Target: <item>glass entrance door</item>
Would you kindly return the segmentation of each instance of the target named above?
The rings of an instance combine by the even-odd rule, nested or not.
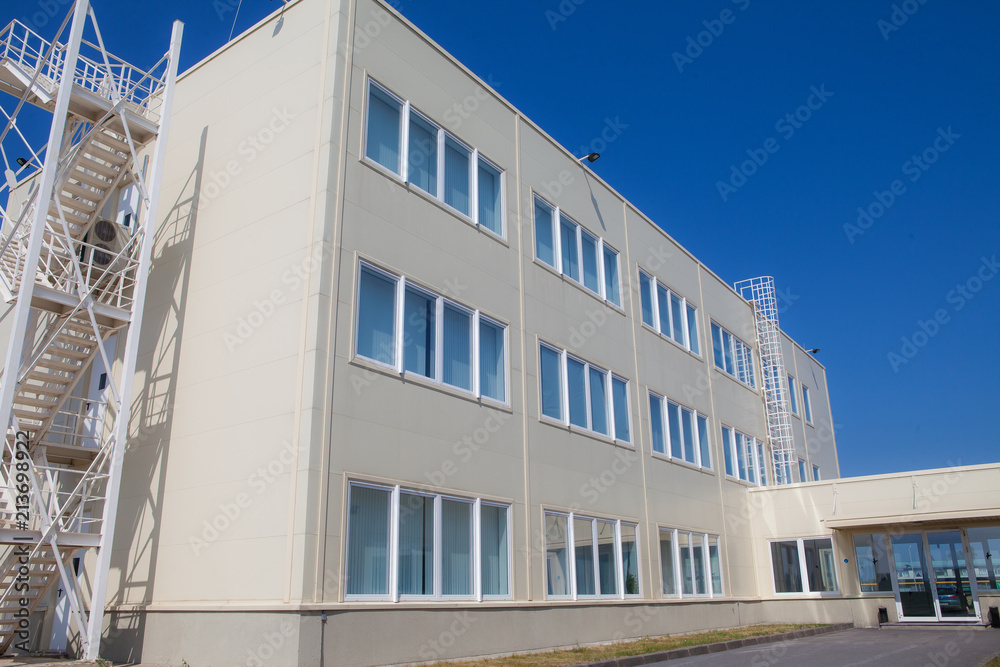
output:
[[[952,619],[958,617],[977,617],[973,592],[969,577],[962,537],[960,531],[931,532],[926,535],[934,577],[940,615],[941,619]]]
[[[926,563],[923,534],[891,535],[891,542],[897,593],[897,602],[899,618],[913,619],[937,620],[930,577]]]
[[[922,533],[892,535],[890,542],[894,567],[892,571],[897,598],[897,610],[900,620],[919,621],[978,620],[980,616],[978,598],[967,563],[970,553],[967,549],[963,531],[954,530]]]

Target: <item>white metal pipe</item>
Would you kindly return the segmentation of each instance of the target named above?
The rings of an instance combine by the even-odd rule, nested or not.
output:
[[[162,175],[183,30],[183,23],[174,21],[170,47],[170,59],[166,77],[160,125],[153,156],[153,167],[150,180],[150,201],[147,209],[130,323],[123,357],[121,399],[106,494],[97,563],[94,581],[85,658],[92,661],[98,658],[106,598],[124,452],[127,441],[129,414],[146,291],[154,242]]]

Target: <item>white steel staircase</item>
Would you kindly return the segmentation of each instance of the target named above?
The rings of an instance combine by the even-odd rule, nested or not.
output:
[[[754,309],[757,341],[760,355],[763,379],[763,397],[776,484],[793,483],[792,471],[796,458],[791,427],[791,421],[781,341],[781,335],[778,323],[778,309],[773,277],[766,276],[737,282],[734,286],[737,292],[753,305]]]
[[[137,348],[155,227],[158,194],[183,25],[175,23],[169,51],[150,71],[140,70],[108,54],[89,0],[77,0],[53,40],[46,40],[15,20],[0,32],[0,93],[8,93],[12,111],[1,105],[0,159],[4,162],[5,183],[0,186],[0,298],[7,302],[10,334],[0,382],[0,419],[5,433],[0,469],[0,655],[12,645],[22,653],[30,646],[29,619],[56,580],[66,593],[84,659],[93,660],[98,656]],[[47,143],[37,149],[16,121],[27,104],[52,113]],[[97,565],[87,600],[68,564],[80,548],[96,548]],[[139,206],[125,226],[112,219],[123,188],[138,191]],[[107,401],[87,395],[89,376],[98,366],[107,372]],[[110,340],[122,343],[114,353]]]

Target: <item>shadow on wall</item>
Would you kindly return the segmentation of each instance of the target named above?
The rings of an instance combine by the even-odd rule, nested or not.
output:
[[[206,126],[202,132],[197,161],[180,194],[157,228],[148,291],[169,296],[158,302],[148,301],[144,312],[136,374],[142,381],[137,383],[130,420],[130,435],[122,472],[122,486],[111,567],[112,576],[120,575],[108,605],[147,604],[153,600],[154,581],[159,553],[158,542],[178,365],[191,267],[191,257],[203,177],[208,131]],[[137,663],[141,660],[146,615],[138,611],[108,614],[100,654],[118,661]],[[127,496],[126,489],[146,489],[147,497]]]

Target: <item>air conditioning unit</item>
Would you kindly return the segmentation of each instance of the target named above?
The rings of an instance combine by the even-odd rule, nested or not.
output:
[[[99,218],[86,236],[89,245],[84,261],[92,266],[91,275],[100,276],[106,269],[110,273],[116,273],[126,268],[131,250],[121,253],[131,239],[131,233],[129,229],[121,226],[109,220]]]

